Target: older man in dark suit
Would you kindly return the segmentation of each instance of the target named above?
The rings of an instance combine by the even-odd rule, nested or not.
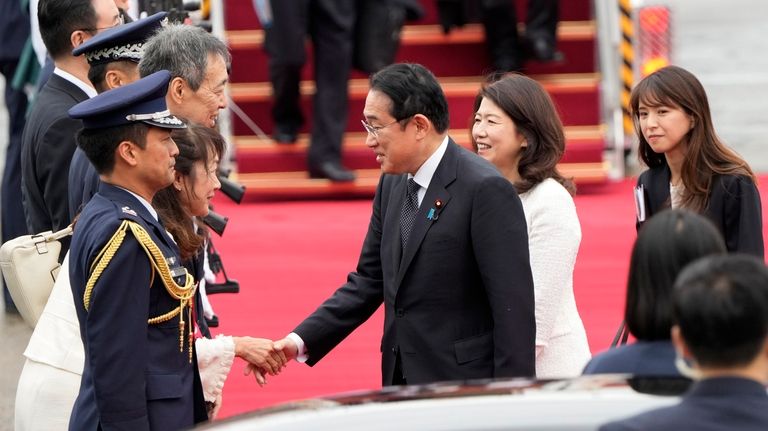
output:
[[[674,293],[674,312],[676,323],[672,330],[672,338],[680,363],[691,363],[678,367],[697,380],[678,405],[647,412],[631,418],[603,425],[601,431],[628,431],[632,430],[679,431],[755,431],[768,429],[768,394],[765,389],[768,382],[768,270],[762,260],[748,255],[731,254],[706,257],[688,266],[678,277]]]
[[[277,342],[289,354],[314,365],[364,321],[384,302],[385,317],[382,345],[382,381],[383,385],[428,383],[437,381],[534,375],[534,347],[535,331],[533,285],[529,261],[526,224],[520,200],[511,184],[485,161],[461,147],[447,136],[448,114],[446,99],[435,77],[424,66],[398,63],[373,75],[365,105],[363,125],[368,132],[367,145],[373,150],[383,172],[373,203],[373,213],[356,271],[349,274],[348,281],[285,339]]]
[[[42,38],[56,66],[53,74],[38,95],[23,132],[21,153],[22,195],[28,231],[32,233],[62,229],[70,223],[68,208],[68,172],[71,158],[75,148],[75,134],[82,122],[68,117],[67,111],[76,104],[96,95],[96,91],[88,81],[88,64],[83,57],[72,57],[72,50],[102,30],[117,25],[121,22],[119,11],[112,0],[41,0],[38,6],[38,16]],[[63,243],[62,259],[69,244]]]

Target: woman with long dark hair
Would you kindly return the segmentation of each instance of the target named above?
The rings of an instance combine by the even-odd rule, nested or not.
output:
[[[639,143],[639,157],[649,169],[641,174],[636,192],[639,208],[638,225],[665,208],[684,208],[707,216],[722,233],[728,250],[748,253],[763,258],[764,251],[760,197],[756,185],[756,178],[746,161],[723,143],[715,132],[706,93],[698,79],[688,71],[676,66],[667,66],[642,79],[633,90],[630,99],[630,107]]]

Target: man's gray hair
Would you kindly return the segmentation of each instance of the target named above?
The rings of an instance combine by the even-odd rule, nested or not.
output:
[[[157,31],[144,45],[143,56],[139,64],[139,71],[142,78],[160,70],[168,70],[172,77],[182,77],[193,91],[197,91],[204,80],[209,55],[220,55],[229,69],[231,61],[231,56],[225,44],[217,38],[199,27],[188,25],[169,25]]]

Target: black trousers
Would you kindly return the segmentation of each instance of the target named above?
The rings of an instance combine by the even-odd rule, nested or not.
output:
[[[498,69],[504,69],[509,61],[523,63],[522,46],[517,29],[517,15],[514,2],[507,0],[482,0],[482,19],[486,34],[486,39],[490,56],[494,65]],[[555,46],[556,40],[556,31],[559,13],[558,8],[558,0],[528,0],[525,35],[527,39],[538,39],[542,38],[551,46]]]
[[[314,77],[316,84],[316,92],[313,99],[311,142],[308,155],[309,166],[318,166],[327,161],[340,162],[343,135],[347,125],[348,107],[348,81],[351,68],[352,39],[355,15],[355,0],[273,0],[271,4],[273,20],[266,30],[265,48],[270,56],[269,69],[274,101],[272,114],[276,127],[286,131],[296,131],[304,122],[300,107],[299,85],[302,68],[306,61],[305,43],[308,36],[311,40],[314,54]]]
[[[9,136],[1,187],[0,192],[0,200],[2,231],[0,241],[4,242],[22,235],[27,234],[26,222],[21,197],[21,140],[24,127],[28,101],[27,95],[22,91],[14,89],[10,86],[17,67],[17,61],[0,62],[0,70],[5,79],[5,101],[9,118]],[[8,291],[4,286],[4,296],[7,305],[13,304]]]

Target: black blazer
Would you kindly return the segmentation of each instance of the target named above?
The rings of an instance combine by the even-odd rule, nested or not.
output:
[[[76,146],[75,134],[82,126],[82,122],[69,117],[67,111],[76,104],[89,98],[78,86],[55,74],[54,73],[40,92],[29,115],[23,134],[21,155],[22,191],[27,227],[32,234],[48,230],[58,230],[67,226],[71,221],[68,209],[68,174],[71,158]],[[69,241],[62,243],[62,259],[68,249]]]
[[[80,390],[70,418],[70,430],[173,430],[190,428],[197,422],[207,419],[195,357],[190,364],[186,335],[182,352],[179,347],[179,316],[161,323],[149,325],[147,319],[165,314],[180,304],[168,294],[141,245],[129,231],[92,290],[89,311],[84,308],[84,291],[95,258],[115,233],[123,220],[131,220],[143,226],[172,268],[180,266],[178,249],[163,227],[135,197],[123,189],[102,182],[98,192],[84,209],[74,231],[70,256],[70,279],[85,352],[85,360]],[[184,318],[187,332],[191,323],[185,314]]]
[[[521,203],[512,185],[487,162],[450,141],[421,204],[406,248],[401,253],[400,213],[406,187],[407,175],[382,175],[373,203],[373,212],[356,271],[349,274],[347,282],[294,330],[305,342],[309,357],[307,364],[313,365],[373,314],[383,301],[385,314],[382,342],[382,383],[392,385],[397,354],[401,356],[403,371],[409,384],[465,379],[535,375],[535,328],[533,286],[529,261],[526,224]],[[427,218],[433,210],[437,217]]]
[[[723,235],[728,251],[752,254],[763,259],[764,255],[764,246],[762,234],[762,221],[760,195],[756,186],[749,178],[732,175],[723,175],[714,177],[708,205],[703,214],[711,220]],[[646,214],[646,220],[658,212],[670,207],[670,193],[669,184],[671,175],[668,166],[664,166],[648,169],[640,175],[637,185],[643,185]]]
[[[681,402],[674,406],[654,410],[623,420],[609,423],[600,427],[600,431],[628,431],[632,430],[677,431],[729,431],[733,430],[746,431],[768,430],[768,397],[765,386],[755,381],[736,377],[707,378],[696,383],[692,387],[683,397]]]

